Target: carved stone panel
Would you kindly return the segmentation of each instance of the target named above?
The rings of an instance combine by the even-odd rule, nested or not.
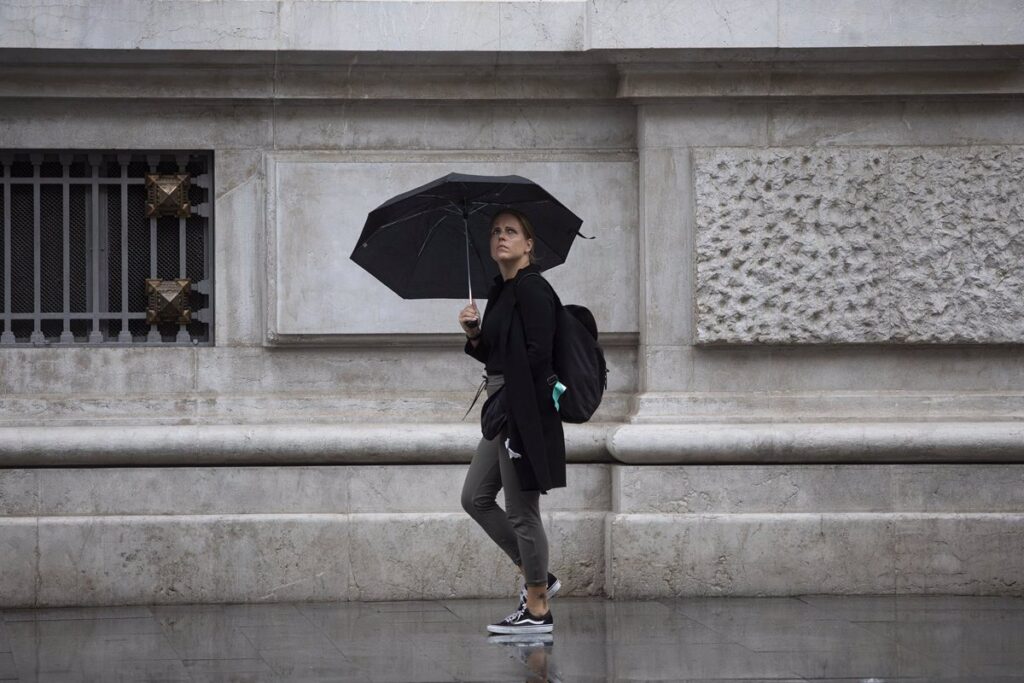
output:
[[[1024,202],[1020,180],[1024,175],[1024,147],[905,148],[720,148],[695,151],[697,343],[1024,343]]]

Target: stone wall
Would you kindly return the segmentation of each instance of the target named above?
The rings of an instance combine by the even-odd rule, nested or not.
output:
[[[1020,594],[1024,383],[1020,259],[1024,246],[1019,180],[1024,170],[1024,31],[1018,3],[840,2],[823,15],[815,3],[792,0],[657,3],[596,0],[563,2],[103,1],[37,12],[32,2],[6,2],[0,15],[0,149],[202,149],[214,152],[214,346],[190,348],[2,348],[0,364],[0,605],[462,597],[511,594],[514,570],[458,506],[461,480],[476,440],[475,416],[459,421],[479,380],[480,365],[463,354],[455,319],[460,302],[402,302],[347,259],[366,214],[386,198],[448,172],[520,173],[537,180],[582,216],[590,241],[577,241],[567,263],[549,273],[564,300],[585,303],[596,313],[612,372],[605,402],[593,423],[567,428],[570,487],[544,498],[554,569],[570,594],[624,596],[930,592]]]
[[[458,505],[464,465],[343,466],[7,469],[0,472],[0,548],[5,580],[0,585],[0,604],[7,606],[87,605],[298,600],[378,600],[512,596],[519,582],[510,562]],[[1024,465],[695,465],[639,466],[590,464],[569,466],[569,486],[544,497],[543,515],[551,549],[550,569],[563,581],[565,596],[605,595],[623,598],[707,595],[786,595],[798,593],[908,593],[1019,594],[1024,528]]]

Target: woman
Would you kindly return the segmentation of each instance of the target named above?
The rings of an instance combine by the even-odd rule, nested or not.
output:
[[[457,318],[467,337],[465,352],[485,364],[488,397],[502,390],[505,424],[497,437],[480,439],[462,490],[462,505],[518,567],[525,579],[518,610],[487,628],[492,633],[547,633],[553,631],[553,618],[547,601],[561,588],[558,579],[548,572],[548,546],[539,511],[539,494],[565,485],[565,460],[563,428],[552,395],[552,348],[555,330],[556,297],[534,263],[534,232],[527,216],[515,210],[502,210],[491,221],[490,253],[501,271],[489,293],[485,317],[481,325],[475,301],[462,309]],[[504,487],[506,511],[495,503],[497,492]]]

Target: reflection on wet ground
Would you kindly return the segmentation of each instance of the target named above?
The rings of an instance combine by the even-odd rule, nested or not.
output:
[[[642,601],[560,597],[552,603],[556,630],[551,636],[511,638],[488,636],[485,626],[515,609],[513,600],[454,600],[372,603],[307,603],[14,610],[0,612],[0,680],[41,681],[531,681],[805,681],[1024,681],[1024,599],[989,597],[915,596],[809,596],[796,598],[712,598]]]

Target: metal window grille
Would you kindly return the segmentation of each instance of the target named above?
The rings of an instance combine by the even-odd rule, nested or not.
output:
[[[212,154],[208,152],[116,152],[33,150],[0,150],[2,240],[0,244],[0,302],[2,306],[0,347],[27,345],[208,345],[212,343]],[[190,174],[190,217],[146,217],[146,174]],[[191,311],[191,322],[147,322],[146,278],[169,280],[187,278],[192,282],[187,304]]]

